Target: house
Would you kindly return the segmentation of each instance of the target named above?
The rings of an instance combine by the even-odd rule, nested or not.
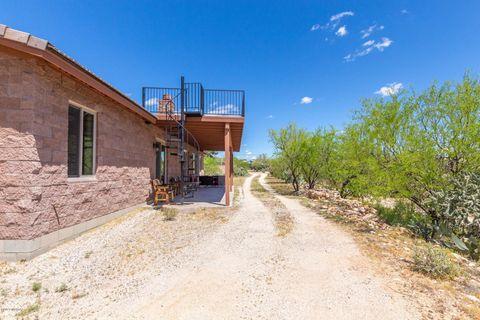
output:
[[[204,151],[225,151],[225,203],[229,206],[233,174],[233,152],[240,149],[244,120],[244,91],[208,90],[198,83],[186,83],[182,80],[179,88],[143,88],[141,106],[46,41],[29,34],[0,25],[0,260],[28,259],[45,251],[63,241],[121,215],[133,207],[144,203],[151,195],[150,180],[156,177],[166,183],[173,179],[192,180],[202,172]]]

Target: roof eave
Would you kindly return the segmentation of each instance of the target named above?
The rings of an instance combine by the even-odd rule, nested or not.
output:
[[[47,41],[36,37],[24,32],[12,29],[0,24],[0,46],[4,46],[42,59],[75,78],[110,98],[116,102],[139,115],[149,122],[156,123],[156,117],[147,111],[135,102],[115,88],[103,80],[71,58],[62,53],[54,46]]]

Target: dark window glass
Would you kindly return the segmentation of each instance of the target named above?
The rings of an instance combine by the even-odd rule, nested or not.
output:
[[[83,155],[82,162],[82,175],[93,175],[93,165],[94,161],[93,157],[94,145],[94,116],[84,111],[83,118],[83,146],[82,157]]]
[[[161,173],[163,178],[163,182],[166,183],[167,183],[166,170],[166,148],[163,144],[161,147]]]
[[[68,116],[68,177],[79,177],[79,154],[80,132],[80,116],[81,110],[73,107],[69,107]]]
[[[163,145],[157,144],[156,159],[156,178],[161,180],[164,183],[166,183],[166,154],[166,147]]]

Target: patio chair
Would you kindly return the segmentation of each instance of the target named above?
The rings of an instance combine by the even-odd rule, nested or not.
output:
[[[154,203],[155,207],[159,202],[164,202],[168,204],[173,200],[175,196],[173,190],[171,190],[170,186],[166,185],[162,185],[158,179],[153,179],[152,181],[151,179],[152,190],[153,188]]]
[[[176,195],[180,194],[181,192],[181,186],[180,181],[172,177],[169,184]]]

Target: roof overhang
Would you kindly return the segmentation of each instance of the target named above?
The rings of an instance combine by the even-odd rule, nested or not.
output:
[[[185,121],[185,127],[195,138],[198,142],[202,151],[225,151],[225,127],[227,123],[229,123],[232,142],[233,151],[237,152],[240,151],[242,137],[244,124],[244,118],[239,116],[186,116]],[[171,124],[173,122],[163,119],[158,119],[157,124],[161,126],[166,126]]]

